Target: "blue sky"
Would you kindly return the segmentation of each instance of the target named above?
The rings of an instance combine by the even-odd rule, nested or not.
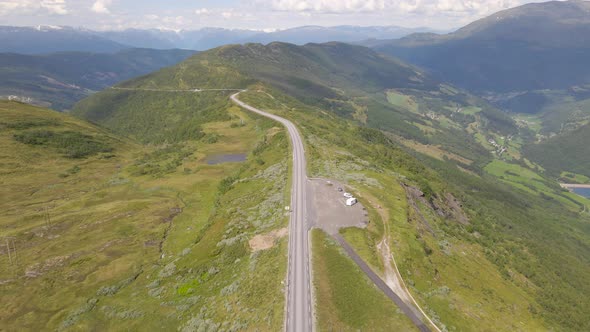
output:
[[[455,28],[497,11],[531,2],[543,2],[522,0],[216,0],[170,0],[166,1],[144,0],[0,0],[0,25],[34,26],[39,25],[64,25],[104,30],[136,28],[195,29],[207,27],[242,28],[248,29],[271,30],[306,25],[359,25],[363,26],[380,25],[395,25],[409,27],[428,27],[445,30]]]

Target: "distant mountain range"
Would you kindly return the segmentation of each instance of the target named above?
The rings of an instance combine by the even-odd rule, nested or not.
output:
[[[47,55],[26,55],[10,53],[0,54],[0,99],[12,99],[62,110],[70,108],[74,103],[92,93],[113,85],[123,80],[146,74],[167,66],[173,65],[193,55],[196,51],[175,50],[129,49],[112,54],[81,52],[64,52]]]
[[[590,68],[587,64],[590,57],[590,2],[582,1],[553,1],[542,3],[533,3],[499,12],[483,19],[474,22],[452,33],[443,35],[433,34],[415,34],[398,40],[377,42],[372,44],[375,49],[398,57],[428,69],[439,77],[472,91],[503,93],[513,91],[524,91],[544,89],[565,89],[575,85],[590,83]]]
[[[250,30],[235,30],[216,28],[207,28],[191,31],[152,30],[96,31],[79,28],[52,26],[24,27],[5,27],[0,27],[0,98],[10,98],[59,110],[67,110],[76,102],[94,92],[130,78],[146,74],[164,67],[173,65],[192,55],[196,51],[183,51],[178,49],[196,50],[213,48],[220,45],[255,42],[268,43],[277,40],[298,44],[336,40],[351,42],[374,38],[397,37],[428,29],[409,29],[397,27],[356,27],[352,26],[326,27],[309,26],[273,32],[265,32]]]
[[[0,26],[0,52],[5,52],[25,54],[45,54],[57,52],[70,51],[105,53],[113,53],[130,47],[102,37],[88,30],[76,29],[68,27],[20,27]]]
[[[278,41],[296,44],[317,43],[333,41],[348,42],[356,42],[375,39],[393,39],[420,32],[434,32],[427,28],[406,28],[394,26],[374,27],[340,26],[331,27],[307,26],[271,32],[266,32],[254,30],[211,28],[205,28],[197,30],[183,30],[179,31],[155,29],[144,30],[138,29],[131,29],[119,31],[96,31],[80,28],[48,26],[28,27],[15,27],[5,26],[0,28],[0,52],[9,52],[27,54],[40,54],[64,51],[74,51],[112,53],[127,48],[179,49],[205,50],[228,44],[242,44],[250,42],[267,43]]]

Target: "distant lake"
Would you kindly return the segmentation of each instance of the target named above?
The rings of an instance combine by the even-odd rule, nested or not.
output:
[[[580,195],[585,197],[590,198],[590,188],[573,188],[572,190],[576,193]]]
[[[242,162],[246,160],[247,156],[248,155],[241,153],[243,154],[224,154],[214,155],[207,157],[207,164],[212,165],[230,162]]]

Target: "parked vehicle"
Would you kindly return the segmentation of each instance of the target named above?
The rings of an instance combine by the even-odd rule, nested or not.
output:
[[[347,199],[346,204],[348,206],[352,206],[356,204],[357,203],[357,199],[353,197]]]

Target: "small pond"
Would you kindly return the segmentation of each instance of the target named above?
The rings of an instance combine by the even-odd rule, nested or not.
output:
[[[572,190],[579,195],[589,198],[590,198],[590,188],[573,188]]]
[[[247,156],[247,155],[243,153],[238,153],[240,154],[220,154],[208,156],[206,160],[207,164],[212,165],[213,165],[230,162],[242,162],[246,160]]]

